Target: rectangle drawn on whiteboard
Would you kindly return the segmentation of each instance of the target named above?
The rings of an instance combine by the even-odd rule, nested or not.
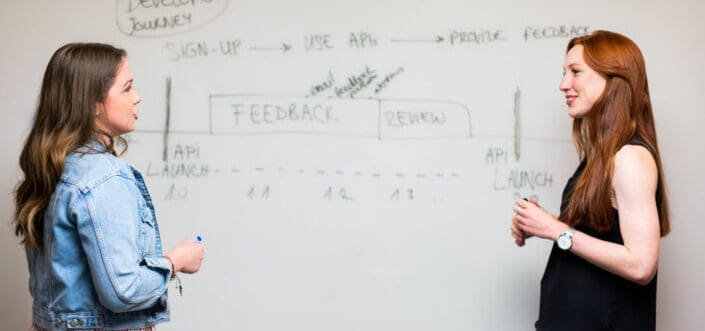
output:
[[[467,108],[460,104],[445,101],[391,100],[361,98],[357,99],[300,97],[256,95],[210,95],[210,134],[270,134],[275,133],[336,135],[380,139],[467,138],[471,136],[470,114]]]

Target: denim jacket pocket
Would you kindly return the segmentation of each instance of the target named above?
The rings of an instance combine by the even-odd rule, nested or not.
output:
[[[140,216],[141,221],[140,223],[140,227],[139,250],[142,256],[149,256],[155,254],[155,242],[156,238],[155,221],[152,213],[148,206],[144,205],[141,207]]]

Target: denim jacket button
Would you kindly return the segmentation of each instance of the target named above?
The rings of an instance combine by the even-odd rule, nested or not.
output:
[[[54,323],[55,326],[57,327],[61,326],[62,322],[62,320],[60,319],[56,319]]]
[[[80,323],[80,321],[79,320],[74,318],[74,319],[71,320],[70,323],[71,326],[74,327],[78,326]]]

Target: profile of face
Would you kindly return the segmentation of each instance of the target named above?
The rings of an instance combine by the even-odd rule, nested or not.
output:
[[[114,81],[110,88],[104,101],[96,105],[96,112],[95,123],[96,129],[111,136],[116,136],[131,132],[135,129],[135,123],[138,118],[138,110],[136,106],[141,100],[141,97],[133,86],[133,77],[127,60],[123,58],[119,65]]]
[[[576,45],[570,49],[566,55],[566,59],[563,70],[564,74],[560,84],[559,89],[564,93],[568,107],[569,115],[574,118],[580,118],[586,115],[602,94],[606,85],[606,79],[587,65],[583,57],[584,46],[580,45]]]

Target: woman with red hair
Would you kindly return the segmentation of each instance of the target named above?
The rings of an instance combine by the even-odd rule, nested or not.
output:
[[[518,200],[513,207],[515,214],[512,220],[512,235],[517,246],[523,246],[526,239],[533,236],[555,241],[542,279],[539,317],[535,325],[537,330],[655,330],[657,274],[660,238],[669,232],[668,208],[664,189],[663,168],[660,160],[643,56],[635,43],[623,35],[606,31],[595,31],[589,35],[574,38],[569,42],[560,89],[565,95],[569,115],[573,118],[573,137],[581,162],[564,189],[559,217],[554,216],[532,201]]]

